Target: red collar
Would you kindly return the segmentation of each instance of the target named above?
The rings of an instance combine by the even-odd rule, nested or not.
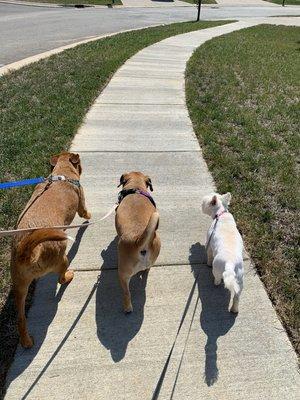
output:
[[[214,218],[214,219],[218,220],[223,214],[229,212],[225,209],[221,210],[223,211],[217,213]]]

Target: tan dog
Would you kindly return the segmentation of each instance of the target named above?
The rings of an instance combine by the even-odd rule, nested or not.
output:
[[[118,248],[118,271],[120,283],[123,291],[123,307],[125,314],[133,311],[129,286],[130,280],[132,276],[141,271],[149,271],[150,267],[155,263],[160,251],[160,239],[157,232],[159,221],[159,215],[156,209],[154,201],[151,196],[147,191],[148,186],[153,191],[151,179],[140,172],[130,172],[122,175],[120,179],[120,184],[123,188],[119,195],[119,205],[116,212],[115,225],[119,237]]]
[[[67,271],[69,263],[66,255],[67,235],[63,230],[40,229],[29,233],[25,233],[16,237],[12,248],[11,271],[13,287],[18,315],[18,327],[21,345],[26,348],[32,347],[33,339],[28,335],[25,313],[25,301],[29,286],[32,280],[40,277],[50,272],[56,272],[59,276],[59,283],[62,284],[72,281],[74,274],[72,270]],[[71,224],[77,212],[81,218],[90,219],[91,215],[86,208],[83,190],[79,183],[79,178],[82,170],[79,155],[71,153],[62,153],[59,155],[51,157],[52,177],[62,175],[68,180],[64,181],[55,181],[51,183],[44,183],[37,185],[18,222],[18,228],[25,228],[37,226],[59,226]]]

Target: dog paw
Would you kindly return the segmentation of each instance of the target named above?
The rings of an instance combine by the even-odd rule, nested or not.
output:
[[[89,212],[86,212],[82,217],[87,220],[90,220],[92,216],[93,215]]]
[[[73,270],[69,270],[67,271],[66,271],[64,275],[59,279],[59,283],[62,285],[63,284],[70,283],[74,277],[74,272]]]
[[[131,304],[130,306],[126,307],[124,307],[124,310],[123,310],[125,314],[129,314],[133,312],[133,308]]]
[[[32,336],[27,335],[25,338],[20,338],[20,342],[22,347],[28,349],[32,348],[34,344],[34,341]]]

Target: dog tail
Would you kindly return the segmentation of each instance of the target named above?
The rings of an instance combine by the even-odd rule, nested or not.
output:
[[[148,223],[146,228],[143,233],[138,239],[136,243],[140,247],[145,247],[154,239],[155,231],[157,230],[159,223],[159,215],[157,211],[155,211],[151,216]]]
[[[67,239],[68,237],[64,231],[56,229],[39,229],[34,231],[27,236],[22,239],[18,245],[17,250],[17,261],[22,264],[26,264],[30,263],[32,257],[32,253],[35,248],[40,244],[47,241],[62,241]]]
[[[236,275],[234,269],[234,264],[230,263],[226,263],[225,267],[225,271],[223,273],[224,286],[230,291],[231,295],[230,303],[229,305],[229,309],[231,309],[232,302],[234,295],[239,294],[240,290],[240,287],[238,283],[237,284]]]

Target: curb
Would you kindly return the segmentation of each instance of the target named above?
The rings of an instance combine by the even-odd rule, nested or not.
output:
[[[106,9],[109,8],[119,8],[123,9],[134,8],[168,8],[165,5],[161,6],[155,5],[144,7],[146,6],[129,6],[109,4],[107,5],[86,4],[82,3],[66,4],[40,3],[28,1],[8,0],[0,0],[0,3],[7,4],[27,6],[37,7],[52,8],[79,8],[77,9],[86,8]],[[174,8],[178,7],[182,8],[189,7],[194,7],[197,5],[193,4],[186,3],[186,5],[173,6]],[[210,6],[212,5],[206,4],[202,6]]]
[[[4,4],[19,5],[26,6],[50,8],[61,8],[62,6],[57,4],[43,3],[39,3],[23,1],[5,0],[0,0],[0,4]]]
[[[26,6],[38,7],[47,8],[102,8],[106,9],[107,8],[112,8],[119,7],[121,6],[104,5],[83,4],[79,3],[69,4],[62,4],[44,3],[40,3],[28,1],[8,0],[0,0],[0,3],[5,4],[19,5]]]

